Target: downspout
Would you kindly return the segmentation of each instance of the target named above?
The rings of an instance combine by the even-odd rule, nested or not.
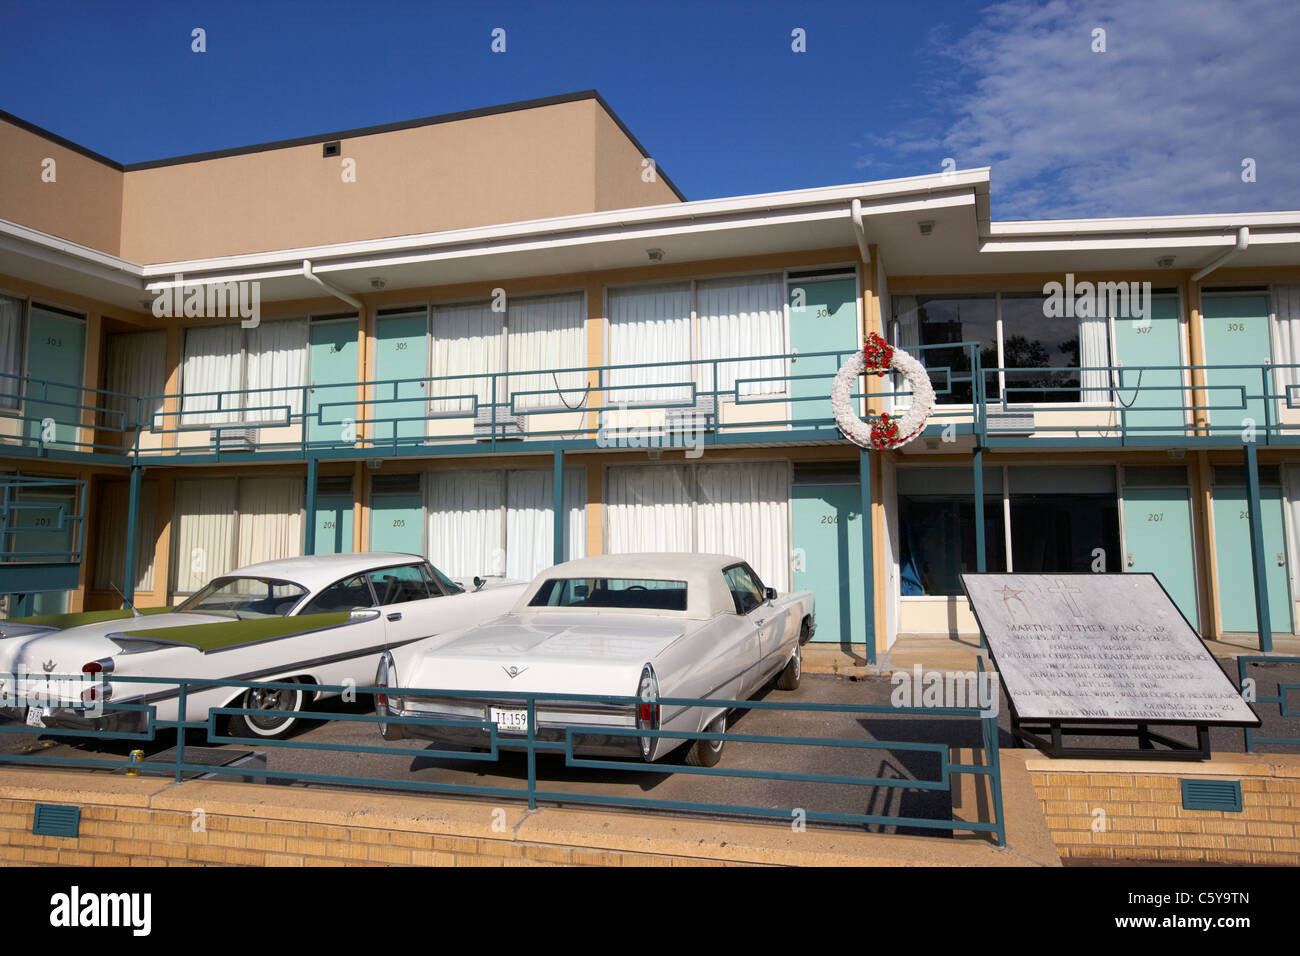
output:
[[[850,216],[862,262],[867,264],[871,264],[871,257],[865,233],[864,216],[861,200],[856,198],[851,203]]]
[[[360,301],[327,282],[313,272],[311,260],[303,260],[302,273],[305,278],[315,283],[331,295],[338,298],[356,308],[359,313],[363,309],[363,305]]]
[[[1210,263],[1191,276],[1191,282],[1197,282],[1247,249],[1249,245],[1249,227],[1242,226],[1238,231],[1236,245],[1210,262]]]

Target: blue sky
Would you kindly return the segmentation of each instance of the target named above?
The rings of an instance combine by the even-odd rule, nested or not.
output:
[[[874,3],[632,3],[296,2],[84,2],[0,0],[0,54],[5,65],[0,108],[125,163],[358,127],[592,88],[597,88],[690,200],[939,172],[948,157],[960,168],[992,165],[994,219],[1300,209],[1300,4],[1290,0],[1142,0]],[[491,53],[491,30],[506,29],[506,53]],[[206,30],[207,53],[192,53],[193,28]],[[807,53],[791,51],[793,29],[806,30]],[[1255,161],[1255,182],[1242,182],[1242,161]],[[1106,52],[1093,52],[1095,29],[1106,30]]]

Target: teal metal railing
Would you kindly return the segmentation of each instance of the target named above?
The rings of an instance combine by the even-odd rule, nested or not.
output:
[[[598,729],[600,736],[657,737],[848,751],[865,758],[890,753],[925,754],[938,765],[935,776],[919,779],[868,774],[757,769],[723,765],[707,768],[660,761],[589,759],[575,754],[575,739],[593,731],[567,728],[562,741],[537,739],[538,702],[557,701],[637,706],[638,697],[531,693],[509,693],[527,709],[527,733],[503,735],[495,723],[485,720],[452,720],[299,710],[275,712],[279,716],[373,727],[378,738],[378,723],[483,730],[486,749],[480,752],[330,742],[319,740],[247,738],[224,735],[219,725],[232,715],[263,715],[267,712],[238,707],[209,707],[203,719],[158,720],[158,702],[101,704],[103,718],[134,717],[138,729],[65,729],[32,727],[20,722],[0,723],[0,733],[50,737],[56,740],[157,742],[159,731],[176,731],[175,758],[169,762],[118,760],[74,754],[0,753],[0,763],[168,774],[179,782],[186,774],[222,774],[276,781],[525,800],[531,810],[543,801],[674,812],[720,814],[791,822],[800,811],[808,822],[915,828],[934,831],[988,833],[998,845],[1005,845],[997,716],[974,708],[904,707],[660,697],[658,705],[814,713],[857,718],[867,726],[885,728],[900,718],[978,719],[983,753],[981,764],[953,762],[954,744],[945,742],[647,730],[635,727]],[[547,789],[538,772],[537,757],[562,754],[566,768],[648,774],[763,780],[777,783],[899,791],[953,792],[960,774],[986,780],[990,793],[988,819],[967,820],[815,810],[802,806],[760,806],[715,800],[671,800],[621,794]],[[245,744],[269,751],[330,752],[356,756],[397,756],[468,761],[483,765],[499,762],[503,744],[526,751],[527,773],[523,787],[508,787],[349,773],[325,773],[202,764],[185,759],[191,735],[202,732],[202,744]],[[128,684],[163,685],[156,693],[177,697],[177,714],[190,714],[190,697],[216,689],[235,691],[255,688],[367,696],[394,691],[390,688],[212,679],[113,676],[108,681],[116,692]],[[446,691],[434,688],[401,688],[402,698],[454,696],[461,699],[500,699],[501,692]],[[84,674],[73,678],[52,676],[50,682],[86,683]]]
[[[45,478],[12,475],[0,477],[0,564],[74,564],[81,561],[84,547],[87,482],[79,479]]]
[[[1292,709],[1288,695],[1293,692],[1300,693],[1300,683],[1278,682],[1277,695],[1261,695],[1257,693],[1249,693],[1253,679],[1248,678],[1248,668],[1254,665],[1289,665],[1293,667],[1300,665],[1300,656],[1248,656],[1244,655],[1237,658],[1238,686],[1256,704],[1277,704],[1279,716],[1283,718],[1300,718],[1300,710]],[[1257,744],[1294,745],[1300,744],[1300,736],[1262,736],[1256,729],[1248,727],[1244,729],[1245,750],[1253,753]]]

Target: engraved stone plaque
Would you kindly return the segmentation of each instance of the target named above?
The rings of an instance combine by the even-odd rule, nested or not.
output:
[[[1016,715],[1022,720],[1078,722],[1258,725],[1259,720],[1152,574],[988,574],[962,574],[962,581]]]

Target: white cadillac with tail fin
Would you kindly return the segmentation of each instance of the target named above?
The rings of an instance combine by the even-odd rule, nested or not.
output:
[[[213,685],[187,687],[186,720],[205,720],[210,708],[236,707],[253,713],[229,715],[234,737],[275,738],[286,736],[300,720],[288,714],[327,694],[294,688],[292,684],[368,685],[382,652],[499,616],[513,605],[524,585],[506,583],[466,590],[417,555],[393,553],[353,553],[282,559],[251,565],[218,577],[176,608],[81,613],[0,621],[0,714],[36,727],[135,733],[148,730],[148,708],[157,720],[176,720],[180,709],[178,684],[132,682],[129,678],[140,677],[289,683],[289,688],[248,688]]]
[[[724,734],[727,707],[660,704],[663,698],[746,700],[775,678],[777,688],[792,690],[799,684],[801,646],[815,630],[814,594],[806,590],[780,596],[765,586],[743,559],[726,555],[657,553],[596,556],[564,563],[544,571],[527,586],[509,614],[459,632],[383,653],[374,683],[386,691],[376,698],[382,732],[386,740],[414,736],[477,748],[489,747],[494,732],[500,749],[525,747],[529,721],[526,694],[549,695],[536,701],[535,741],[562,742],[571,737],[574,754],[624,754],[658,761],[688,740],[670,732]],[[721,758],[723,740],[690,740],[686,762],[711,767]],[[625,698],[619,702],[566,699],[564,695]],[[636,730],[664,731],[663,737],[639,736]]]

